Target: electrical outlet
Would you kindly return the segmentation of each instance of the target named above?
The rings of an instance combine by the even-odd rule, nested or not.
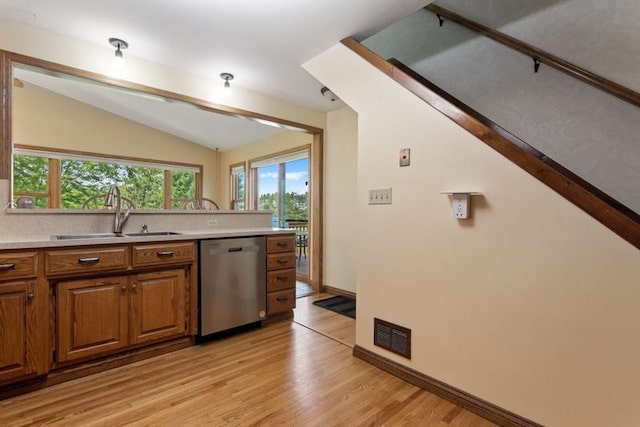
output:
[[[369,190],[368,204],[372,205],[377,204],[392,204],[392,188],[385,188],[383,189],[375,189]]]
[[[452,200],[453,214],[454,218],[459,219],[469,219],[469,205],[470,199],[469,194],[452,194]]]
[[[206,225],[207,223],[207,227],[213,227],[217,226],[217,219],[208,219]]]

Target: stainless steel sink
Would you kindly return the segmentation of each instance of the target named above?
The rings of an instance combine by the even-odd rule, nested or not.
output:
[[[178,235],[182,233],[167,231],[159,231],[157,232],[143,232],[129,233],[125,233],[125,236],[132,237],[156,236],[161,236]]]
[[[111,238],[115,238],[126,237],[122,234],[118,233],[89,233],[87,234],[77,234],[57,235],[53,237],[57,240],[61,240],[82,239],[92,239]]]
[[[55,241],[56,240],[90,239],[118,238],[129,237],[143,237],[178,235],[182,233],[167,231],[159,231],[157,232],[146,232],[124,233],[98,233],[76,234],[71,234],[59,235],[53,236]]]

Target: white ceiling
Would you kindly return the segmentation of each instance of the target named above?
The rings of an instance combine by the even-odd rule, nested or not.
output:
[[[265,125],[254,121],[206,111],[184,102],[167,99],[157,96],[134,91],[118,87],[54,73],[45,73],[34,67],[21,67],[14,68],[14,77],[25,83],[29,83],[147,126],[201,145],[211,149],[228,150],[272,136],[283,131],[281,128]]]
[[[335,105],[320,95],[322,85],[301,68],[302,64],[348,36],[364,37],[400,19],[430,2],[429,0],[234,0],[116,0],[102,1],[80,0],[0,0],[0,17],[21,22],[103,46],[108,46],[108,37],[118,37],[128,42],[130,46],[124,53],[216,79],[222,71],[235,74],[234,85],[269,95],[296,104],[323,111],[330,111]]]

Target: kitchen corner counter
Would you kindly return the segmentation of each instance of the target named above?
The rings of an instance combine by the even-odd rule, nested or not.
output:
[[[141,242],[170,241],[178,241],[236,237],[270,235],[291,233],[295,230],[288,229],[265,227],[255,227],[253,228],[239,228],[204,230],[170,230],[180,234],[164,235],[138,236],[108,237],[110,238],[79,238],[59,240],[53,235],[0,236],[0,250],[12,250],[46,248],[96,245],[106,245]]]

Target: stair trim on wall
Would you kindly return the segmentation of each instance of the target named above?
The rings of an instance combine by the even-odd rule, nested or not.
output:
[[[442,398],[501,426],[508,427],[537,427],[541,425],[468,393],[443,382],[386,358],[360,346],[356,345],[353,349],[353,356],[363,360],[384,371],[418,387]]]
[[[351,37],[341,41],[344,45],[460,126],[552,189],[638,249],[640,249],[640,215],[598,189],[504,129],[435,85],[397,60],[387,61]]]
[[[499,31],[471,20],[447,9],[431,3],[423,8],[434,14],[440,19],[444,19],[458,24],[466,28],[479,33],[493,40],[532,58],[537,65],[541,63],[554,68],[570,76],[602,90],[636,106],[640,108],[640,93],[634,91],[597,74],[536,47]]]

